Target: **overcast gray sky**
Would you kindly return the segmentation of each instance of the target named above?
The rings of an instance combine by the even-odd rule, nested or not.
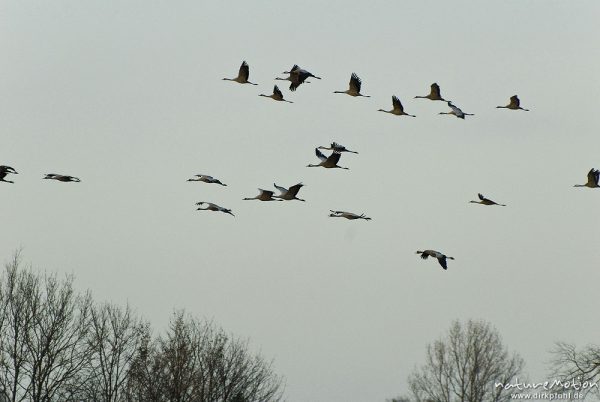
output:
[[[547,352],[558,339],[581,343],[598,341],[597,298],[600,189],[577,188],[591,167],[600,168],[598,125],[600,2],[591,1],[455,1],[449,2],[419,1],[198,2],[0,1],[0,163],[16,168],[15,184],[0,183],[0,253],[5,261],[22,245],[25,259],[41,269],[75,274],[80,289],[91,289],[97,299],[130,304],[161,329],[174,308],[183,308],[197,316],[212,318],[227,330],[252,340],[252,347],[275,359],[275,370],[286,377],[288,401],[359,402],[378,401],[407,391],[406,376],[424,361],[425,345],[444,333],[453,319],[481,318],[494,323],[509,348],[523,354],[531,379],[545,380]],[[291,93],[280,83],[292,105],[257,97],[272,90],[276,76],[296,63],[321,77]],[[316,161],[313,148],[336,140],[361,154],[343,155],[339,164],[351,170],[305,168]],[[301,181],[306,185],[299,194],[307,203],[242,201],[274,183],[287,187]],[[464,120],[437,114],[448,109],[444,103],[412,98],[427,94],[432,81],[440,84],[443,96],[474,115]],[[444,272],[435,260],[422,261],[414,252],[429,247],[455,257]],[[352,71],[362,77],[364,99],[331,93],[346,89]],[[372,222],[327,218],[329,208],[367,213]],[[242,59],[250,63],[252,86],[220,80],[235,76]],[[414,118],[378,113],[378,108],[391,109],[391,95],[397,95]],[[231,209],[237,215],[194,211],[196,201],[210,201]],[[185,181],[196,173],[210,174],[229,184],[225,187]],[[82,183],[63,183],[41,180],[45,172],[80,176]],[[517,93],[528,112],[496,109]],[[470,204],[479,191],[508,207],[492,207]]]

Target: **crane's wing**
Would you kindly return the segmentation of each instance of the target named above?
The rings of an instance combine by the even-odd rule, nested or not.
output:
[[[346,150],[345,146],[342,145],[338,143],[334,142],[331,143],[331,148],[335,151],[341,152],[342,151]]]
[[[315,152],[317,157],[322,161],[324,161],[328,159],[322,152],[320,152],[318,148],[315,148]]]
[[[289,77],[293,77],[293,80],[291,80],[291,83],[289,87],[290,91],[294,91],[301,85],[303,81],[298,78],[300,77],[296,75],[292,75]]]
[[[598,171],[593,168],[588,172],[587,177],[587,184],[592,186],[598,182]]]
[[[478,193],[478,196],[481,201],[484,201],[485,199],[485,197],[480,193]]]
[[[351,78],[349,84],[349,89],[354,92],[359,93],[360,93],[361,86],[362,82],[360,78],[355,74],[357,73],[352,73]]]
[[[278,87],[279,86],[275,85],[273,90],[273,94],[277,96],[276,97],[283,99],[283,97],[282,93]]]
[[[312,75],[313,74],[311,74],[305,70],[301,69],[300,68],[297,72],[299,82],[303,84],[305,80]]]
[[[517,95],[515,95],[510,98],[510,102],[509,107],[511,107],[518,108],[520,105],[520,101]]]
[[[303,185],[302,183],[298,183],[298,184],[291,186],[288,191],[291,196],[294,197],[296,196]]]
[[[397,110],[403,111],[403,107],[400,100],[396,96],[392,96],[393,106],[394,109],[399,109]]]
[[[447,264],[446,257],[437,258],[439,263],[445,271],[447,268]]]
[[[277,185],[274,182],[274,187],[280,191],[282,195],[287,192],[288,192],[288,189],[285,188]]]
[[[431,86],[430,94],[432,97],[441,98],[441,93],[439,85],[436,83],[432,83]]]
[[[5,165],[1,165],[0,168],[0,172],[14,173],[15,174],[17,173],[15,169],[9,166]]]
[[[249,76],[249,65],[245,62],[247,61],[243,61],[241,65],[238,73],[238,77],[241,78],[246,82]]]
[[[330,210],[334,216],[335,215],[337,217],[342,217],[346,215],[348,213],[344,211],[338,211]]]
[[[258,195],[267,197],[271,198],[274,194],[274,191],[267,190],[261,189],[259,189],[261,193]]]
[[[461,109],[454,105],[450,103],[448,103],[448,106],[453,110],[455,114],[459,115],[463,115],[464,114]]]
[[[341,155],[339,152],[335,151],[327,158],[328,161],[334,163],[332,164],[336,164],[338,163],[341,156]]]

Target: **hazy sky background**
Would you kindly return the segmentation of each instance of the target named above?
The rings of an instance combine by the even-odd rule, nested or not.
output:
[[[131,304],[160,330],[176,307],[214,320],[227,330],[250,339],[252,347],[275,361],[275,371],[286,376],[288,401],[358,402],[377,401],[408,392],[406,378],[413,368],[424,363],[425,346],[443,334],[454,319],[482,318],[496,325],[508,347],[524,356],[531,379],[545,381],[548,353],[556,339],[579,343],[598,342],[599,189],[577,188],[591,167],[599,168],[600,5],[599,1],[455,1],[206,2],[0,1],[0,163],[16,168],[15,184],[0,183],[0,254],[5,262],[22,245],[26,261],[43,270],[76,274],[79,289],[91,289],[96,299]],[[351,170],[305,168],[318,161],[313,148],[336,140],[361,154],[343,155],[339,164]],[[287,187],[301,181],[306,185],[299,194],[307,203],[242,201],[274,183]],[[323,78],[289,93],[286,83],[273,81],[295,63]],[[446,104],[412,97],[427,94],[432,81],[440,84],[443,96],[474,115],[464,120],[437,114],[448,109]],[[444,272],[435,260],[422,261],[414,252],[429,247],[455,257]],[[362,77],[364,99],[331,93],[346,89],[352,71]],[[371,222],[327,218],[329,208],[367,213]],[[220,80],[235,76],[242,60],[249,62],[251,86]],[[210,201],[231,209],[237,215],[195,211],[196,201]],[[394,93],[415,118],[379,113],[378,108],[390,109]],[[185,181],[196,173],[212,174],[229,187]],[[62,183],[40,179],[48,172],[81,177],[82,183]],[[269,93],[277,82],[293,105],[258,97]],[[517,93],[528,112],[496,109]],[[487,207],[468,203],[480,192],[508,207]]]

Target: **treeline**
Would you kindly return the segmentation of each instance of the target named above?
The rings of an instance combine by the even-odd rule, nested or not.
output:
[[[213,323],[196,319],[180,311],[173,313],[168,329],[159,335],[154,335],[150,324],[137,315],[130,307],[95,302],[89,292],[74,291],[72,275],[61,279],[51,274],[40,274],[21,267],[19,254],[15,255],[0,275],[0,401],[63,402],[75,401],[106,402],[188,402],[272,402],[282,400],[283,379],[274,373],[271,362],[249,351],[247,342],[231,336]]]
[[[600,393],[600,345],[590,345],[580,348],[565,342],[556,342],[551,352],[548,377],[539,379],[529,379],[524,370],[525,363],[522,357],[516,352],[509,353],[508,348],[503,344],[499,332],[491,323],[481,320],[469,320],[464,323],[457,320],[452,323],[446,334],[428,345],[426,349],[425,363],[413,370],[408,377],[408,384],[410,393],[386,400],[390,402],[509,402],[515,399],[549,399],[582,400],[593,396],[599,401]]]

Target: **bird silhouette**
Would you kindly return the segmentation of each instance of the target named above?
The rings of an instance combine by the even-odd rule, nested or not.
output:
[[[510,99],[510,103],[508,105],[504,106],[498,106],[495,108],[505,108],[513,110],[520,110],[529,111],[529,109],[525,109],[520,106],[520,101],[517,95],[513,95]]]
[[[371,97],[368,95],[364,95],[360,93],[362,82],[361,80],[356,73],[352,73],[351,76],[349,83],[349,89],[345,91],[334,91],[334,93],[342,93],[347,94],[354,97],[360,96],[361,97]]]
[[[238,72],[238,76],[234,78],[223,78],[223,80],[233,81],[237,82],[241,84],[245,84],[258,85],[258,84],[248,81],[249,75],[249,65],[245,62],[247,61],[243,61],[240,67]]]
[[[437,251],[433,250],[425,250],[423,251],[417,251],[416,254],[420,254],[422,259],[426,259],[431,256],[432,257],[436,258],[444,270],[447,270],[447,259],[455,260],[454,259],[453,257],[449,257]]]
[[[208,202],[201,201],[196,203],[199,207],[197,210],[204,211],[210,211],[221,212],[229,214],[233,216],[235,216],[231,211],[231,209],[227,209],[220,206],[216,204]],[[203,204],[206,207],[202,208]]]
[[[583,187],[596,188],[600,187],[599,183],[600,175],[600,171],[596,169],[593,168],[588,172],[587,177],[587,183],[586,183],[582,185],[578,184],[574,185],[574,187]]]
[[[337,217],[344,218],[350,220],[352,220],[363,219],[368,221],[372,219],[371,218],[364,215],[366,214],[361,214],[359,215],[351,212],[330,210],[329,218],[330,217]]]
[[[337,165],[341,156],[341,153],[335,151],[328,157],[321,153],[317,147],[315,150],[316,156],[322,161],[317,165],[311,164],[307,165],[307,167],[318,167],[320,166],[326,168],[338,168],[348,170],[349,168]]]
[[[388,111],[383,109],[378,109],[378,111],[384,112],[400,116],[404,115],[413,117],[417,117],[414,115],[412,115],[405,112],[402,104],[400,100],[396,96],[392,96],[393,109]]]
[[[258,96],[266,97],[270,98],[276,101],[281,101],[290,103],[294,103],[291,101],[285,100],[282,93],[278,87],[279,86],[275,85],[273,91],[272,95],[269,95],[261,94]]]
[[[7,180],[5,179],[8,174],[18,174],[18,172],[13,168],[9,166],[4,165],[0,165],[0,181],[6,182],[9,183],[15,183],[13,181]]]

